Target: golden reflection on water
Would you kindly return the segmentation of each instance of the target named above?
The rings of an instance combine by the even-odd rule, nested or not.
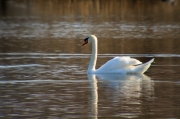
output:
[[[30,0],[15,0],[17,1],[10,0],[6,0],[8,1],[1,2],[1,7],[2,11],[0,13],[1,17],[2,15],[9,16],[40,16],[44,17],[48,19],[59,18],[69,16],[74,16],[70,18],[73,23],[74,20],[83,19],[81,18],[82,16],[84,20],[89,20],[89,18],[93,17],[93,21],[96,17],[98,18],[94,20],[103,21],[117,21],[120,19],[126,21],[132,21],[132,17],[134,17],[133,21],[136,20],[136,21],[140,21],[144,19],[150,18],[155,21],[160,21],[166,19],[166,21],[173,22],[171,21],[176,21],[180,18],[175,14],[179,14],[179,6],[180,4],[178,0],[175,1],[173,5],[163,2],[163,0],[127,0],[94,0],[96,1],[88,0],[49,0],[43,1],[45,0],[39,0],[35,2]],[[2,13],[5,12],[5,14]]]

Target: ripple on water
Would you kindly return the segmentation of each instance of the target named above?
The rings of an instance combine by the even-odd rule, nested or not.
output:
[[[80,21],[79,22],[75,21],[73,23],[64,21],[58,22],[60,21],[53,21],[52,23],[48,23],[41,21],[32,21],[26,20],[22,22],[9,22],[8,26],[5,22],[1,21],[0,22],[0,30],[1,30],[0,34],[0,38],[6,37],[7,38],[11,36],[12,37],[25,38],[48,38],[46,37],[55,38],[75,38],[81,34],[87,35],[90,33],[94,33],[99,34],[99,37],[112,38],[155,38],[153,37],[159,38],[163,38],[163,34],[168,34],[167,37],[172,38],[170,37],[176,38],[174,37],[178,38],[179,37],[178,32],[179,27],[178,23],[174,24],[166,25],[168,24],[154,24],[146,23],[142,22],[141,24],[137,24],[136,22],[101,22],[101,24],[95,22],[95,23]],[[149,33],[147,35],[147,32],[151,32]],[[143,34],[144,35],[139,35],[139,34]],[[108,28],[108,33],[107,31]]]
[[[46,53],[0,53],[0,60],[2,60],[2,62],[6,62],[2,65],[0,65],[0,70],[2,71],[0,74],[0,79],[29,79],[29,80],[34,78],[51,79],[66,78],[67,78],[69,74],[75,74],[73,75],[80,74],[86,74],[87,66],[88,68],[89,59],[91,55],[89,54],[72,54]],[[117,56],[127,56],[144,58],[145,57],[155,57],[155,63],[152,65],[155,67],[177,67],[178,69],[179,65],[177,64],[172,64],[172,63],[167,65],[167,63],[171,61],[170,59],[175,58],[179,58],[180,56],[179,54],[99,54],[97,58],[102,59],[102,63],[100,62],[101,65],[110,58]],[[166,60],[166,65],[160,63],[156,64],[156,62],[162,62],[162,57],[163,59],[165,58],[169,60]],[[163,70],[166,72],[173,72],[170,70]],[[32,63],[27,63],[27,62],[31,61]],[[14,64],[10,63],[12,62],[16,62]],[[75,77],[69,77],[72,79]],[[35,65],[33,62],[37,62],[36,63]],[[107,58],[107,60],[103,59],[105,58]],[[98,64],[100,60],[98,60]]]
[[[56,58],[88,58],[92,55],[90,54],[68,54],[62,53],[64,54],[54,53],[0,53],[0,57],[1,55],[0,59],[9,59],[24,58],[47,58],[51,59]],[[123,56],[138,57],[180,57],[180,54],[98,54],[98,57],[108,57]]]

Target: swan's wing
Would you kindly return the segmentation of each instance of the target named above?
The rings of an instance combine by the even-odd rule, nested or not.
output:
[[[143,63],[138,60],[133,58],[127,57],[116,57],[108,61],[98,69],[103,70],[109,70],[122,69],[135,65],[141,64]]]

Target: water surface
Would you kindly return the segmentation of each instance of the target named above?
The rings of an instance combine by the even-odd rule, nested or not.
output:
[[[166,2],[163,0],[104,0],[105,1],[97,0],[94,1],[90,0],[83,1],[79,0],[71,0],[67,1],[61,0],[49,0],[45,1],[41,0],[36,1],[24,0],[2,0],[0,3],[0,95],[0,118],[60,118],[64,119],[73,118],[95,118],[143,118],[180,118],[180,94],[179,96],[180,88],[180,59],[180,50],[179,46],[180,42],[180,2],[177,0]],[[86,72],[91,54],[91,43],[82,47],[83,39],[90,34],[95,34],[98,38],[98,54],[97,68],[113,57],[118,56],[131,56],[143,62],[155,58],[155,61],[147,72],[143,75],[102,74],[94,75],[87,75]]]

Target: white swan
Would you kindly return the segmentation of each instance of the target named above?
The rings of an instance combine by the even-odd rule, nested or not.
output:
[[[97,58],[97,37],[94,35],[90,35],[84,39],[84,44],[83,42],[82,46],[88,43],[92,43],[92,53],[91,57],[90,62],[87,73],[91,74],[104,73],[119,73],[124,74],[133,73],[137,74],[137,73],[141,74],[145,72],[149,68],[151,64],[154,60],[155,59],[152,59],[149,61],[143,64],[139,61],[137,59],[131,58],[127,56],[121,57],[116,57],[108,61],[98,69],[97,70],[95,69]]]

